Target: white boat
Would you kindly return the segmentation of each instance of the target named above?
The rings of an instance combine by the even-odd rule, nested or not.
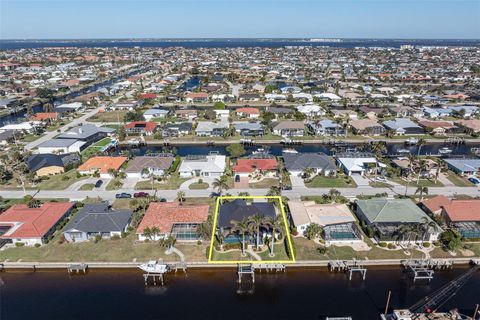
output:
[[[410,152],[410,150],[408,149],[398,149],[397,152],[401,154],[409,154]]]
[[[411,137],[407,139],[406,138],[405,143],[408,145],[416,145],[419,141],[418,139],[414,137]]]
[[[443,147],[439,149],[439,153],[442,154],[449,154],[453,152],[453,150],[452,150],[447,147]]]
[[[283,148],[282,153],[290,153],[295,154],[299,152],[297,150],[288,148],[289,149],[284,149]]]
[[[261,154],[265,153],[265,149],[263,148],[259,148],[256,150],[252,151],[252,154]]]
[[[160,264],[156,261],[153,261],[153,260],[146,263],[140,265],[139,268],[144,271],[148,273],[158,273],[162,274],[168,271],[168,266],[165,264]]]

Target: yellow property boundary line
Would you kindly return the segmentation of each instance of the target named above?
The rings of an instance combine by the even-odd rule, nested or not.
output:
[[[209,250],[208,263],[211,264],[220,264],[231,263],[240,264],[245,263],[254,264],[279,263],[277,264],[296,263],[295,253],[293,249],[292,241],[288,227],[288,223],[282,200],[281,196],[222,196],[218,197],[217,196],[213,227],[210,246]],[[278,201],[283,220],[286,233],[287,241],[292,258],[291,260],[226,260],[212,260],[213,252],[213,248],[220,204],[220,200],[231,200],[234,199],[274,199]]]

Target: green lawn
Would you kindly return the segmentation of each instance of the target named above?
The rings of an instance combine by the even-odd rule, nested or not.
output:
[[[444,186],[441,182],[437,180],[436,183],[434,180],[422,179],[419,180],[419,184],[417,186],[417,180],[413,178],[409,185],[411,188],[420,186],[425,187],[442,187]],[[394,182],[398,183],[405,186],[407,183],[405,180],[397,176],[394,176],[387,178]]]
[[[123,122],[124,118],[128,111],[126,110],[113,110],[115,111],[111,111],[99,112],[86,120],[94,122]]]
[[[122,179],[118,178],[113,178],[108,184],[105,189],[109,191],[115,190],[119,190],[122,186],[123,182]]]
[[[393,187],[389,184],[384,182],[380,182],[376,181],[378,182],[369,182],[369,186],[370,186],[374,188],[389,188]]]
[[[77,173],[76,169],[73,169],[68,172],[51,176],[46,180],[39,183],[35,188],[42,190],[64,190],[72,184],[78,181],[84,180],[89,177],[85,176],[81,176],[77,179]]]
[[[355,188],[356,186],[355,182],[350,178],[349,179],[350,183],[349,183],[345,180],[345,176],[341,175],[339,175],[336,177],[332,178],[323,176],[324,175],[317,175],[310,181],[305,183],[305,186],[309,188],[347,188],[352,187],[350,188]]]
[[[172,174],[168,180],[164,182],[154,182],[154,184],[153,189],[166,190],[174,190],[179,189],[179,188],[181,184],[190,179],[184,178],[180,178],[178,172]],[[150,181],[140,181],[135,185],[135,189],[138,190],[148,190],[152,189],[152,186]]]
[[[84,191],[89,191],[94,189],[95,185],[94,184],[90,184],[86,183],[88,184],[83,184],[79,189],[79,190]]]
[[[465,178],[458,175],[453,172],[449,171],[449,172],[445,174],[448,180],[452,182],[455,186],[462,187],[471,187],[475,185],[469,181]]]
[[[189,187],[189,189],[193,190],[197,190],[206,189],[209,187],[209,184],[204,182],[200,183],[197,182],[192,184]]]
[[[108,137],[106,137],[94,144],[94,146],[99,147],[103,147],[111,143],[112,139]]]
[[[28,134],[26,135],[25,135],[21,138],[19,140],[26,143],[34,141],[41,137],[41,135],[32,134]]]
[[[279,186],[279,182],[278,179],[274,178],[267,178],[255,183],[250,183],[249,186],[251,188],[267,188],[267,189],[273,186]]]

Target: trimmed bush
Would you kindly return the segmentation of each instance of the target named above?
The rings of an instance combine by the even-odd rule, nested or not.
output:
[[[388,243],[387,247],[389,248],[387,249],[396,249],[396,245],[392,243]]]
[[[431,246],[430,242],[423,242],[423,247],[426,247],[427,248]]]
[[[381,242],[380,241],[379,246],[383,248],[387,247],[387,243],[385,242]]]

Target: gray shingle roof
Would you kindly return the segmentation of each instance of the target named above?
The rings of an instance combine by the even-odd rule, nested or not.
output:
[[[327,170],[336,170],[336,166],[334,162],[327,155],[318,153],[284,153],[283,155],[285,167],[288,171],[302,171],[308,168]]]
[[[84,206],[74,217],[68,224],[66,227],[65,232],[72,230],[76,230],[88,233],[101,232],[119,232],[123,231],[131,219],[132,211],[124,210],[110,210],[108,203],[98,203],[94,204],[89,204]]]

